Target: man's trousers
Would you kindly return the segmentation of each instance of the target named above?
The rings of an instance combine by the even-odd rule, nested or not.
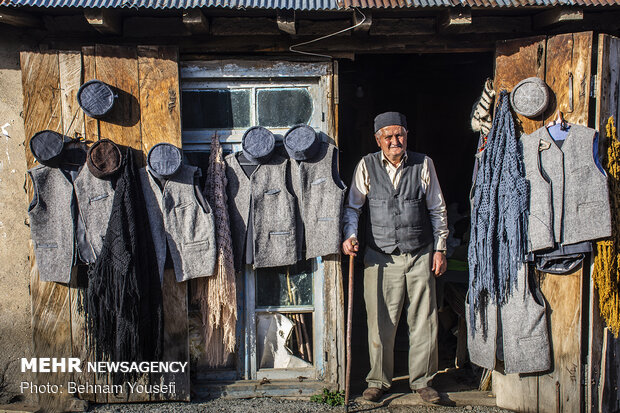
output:
[[[364,257],[364,293],[367,315],[369,352],[371,369],[366,379],[370,387],[390,388],[392,382],[394,361],[394,344],[398,323],[404,305],[409,329],[409,353],[408,360],[410,387],[414,390],[429,386],[431,380],[437,371],[438,358],[437,349],[437,310],[435,290],[435,276],[431,273],[433,245],[429,245],[411,253],[385,254],[367,247]]]

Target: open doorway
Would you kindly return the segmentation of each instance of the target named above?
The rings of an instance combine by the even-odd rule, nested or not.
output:
[[[472,368],[467,361],[465,325],[463,315],[468,276],[466,267],[469,232],[469,194],[475,153],[479,137],[470,127],[470,115],[473,104],[479,98],[485,79],[493,75],[493,53],[488,53],[446,54],[357,55],[354,61],[341,61],[339,67],[339,122],[340,174],[345,183],[350,183],[356,165],[363,156],[378,149],[373,137],[373,119],[379,113],[386,111],[399,111],[407,116],[409,127],[408,149],[426,154],[433,159],[449,212],[449,225],[452,235],[449,241],[449,269],[437,285],[439,316],[439,373],[433,384],[439,391],[451,392],[478,388],[481,371]],[[352,353],[353,359],[351,381],[352,391],[359,394],[366,386],[365,378],[369,368],[366,317],[363,294],[363,264],[360,256],[356,261]],[[396,337],[393,392],[408,392],[407,364],[408,344],[406,318],[403,310]],[[364,215],[359,226],[363,241]]]

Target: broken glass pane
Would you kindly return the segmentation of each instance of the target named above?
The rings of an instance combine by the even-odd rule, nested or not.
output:
[[[307,89],[303,88],[288,88],[286,89],[262,89],[257,91],[258,113],[258,125],[266,127],[288,127],[300,124],[307,124],[312,114],[312,99]]]
[[[312,264],[313,260],[302,261],[293,266],[279,267],[256,269],[256,307],[281,306],[292,306],[313,305],[313,285]]]
[[[184,129],[221,129],[246,128],[250,126],[250,89],[244,89],[234,90],[226,89],[208,89],[210,90],[182,91],[182,120]]]
[[[257,313],[257,359],[259,368],[301,368],[312,367],[313,338],[312,319],[312,314],[304,313]]]

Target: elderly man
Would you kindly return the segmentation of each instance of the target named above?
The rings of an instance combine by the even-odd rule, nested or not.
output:
[[[366,380],[369,386],[362,395],[366,400],[377,401],[390,386],[393,378],[394,344],[397,326],[404,304],[409,328],[409,383],[412,390],[418,392],[424,401],[434,403],[440,400],[438,392],[429,386],[437,370],[437,309],[435,293],[435,278],[443,274],[447,266],[445,252],[448,233],[446,207],[432,160],[423,154],[407,151],[407,124],[405,116],[396,112],[386,112],[377,116],[374,121],[375,138],[380,151],[364,156],[357,166],[345,208],[343,252],[348,255],[356,255],[359,248],[357,244],[358,222],[362,207],[368,198],[369,212],[364,259],[364,295],[367,313],[369,351],[371,368]]]

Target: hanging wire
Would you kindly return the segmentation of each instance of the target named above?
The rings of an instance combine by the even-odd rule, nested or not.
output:
[[[352,8],[362,16],[362,20],[358,23],[352,26],[330,34],[322,36],[318,38],[292,45],[289,47],[289,51],[296,53],[313,56],[322,57],[332,59],[334,56],[302,51],[293,49],[301,46],[317,42],[325,39],[331,37],[335,36],[348,31],[352,30],[361,25],[367,20],[366,16],[357,6]]]

